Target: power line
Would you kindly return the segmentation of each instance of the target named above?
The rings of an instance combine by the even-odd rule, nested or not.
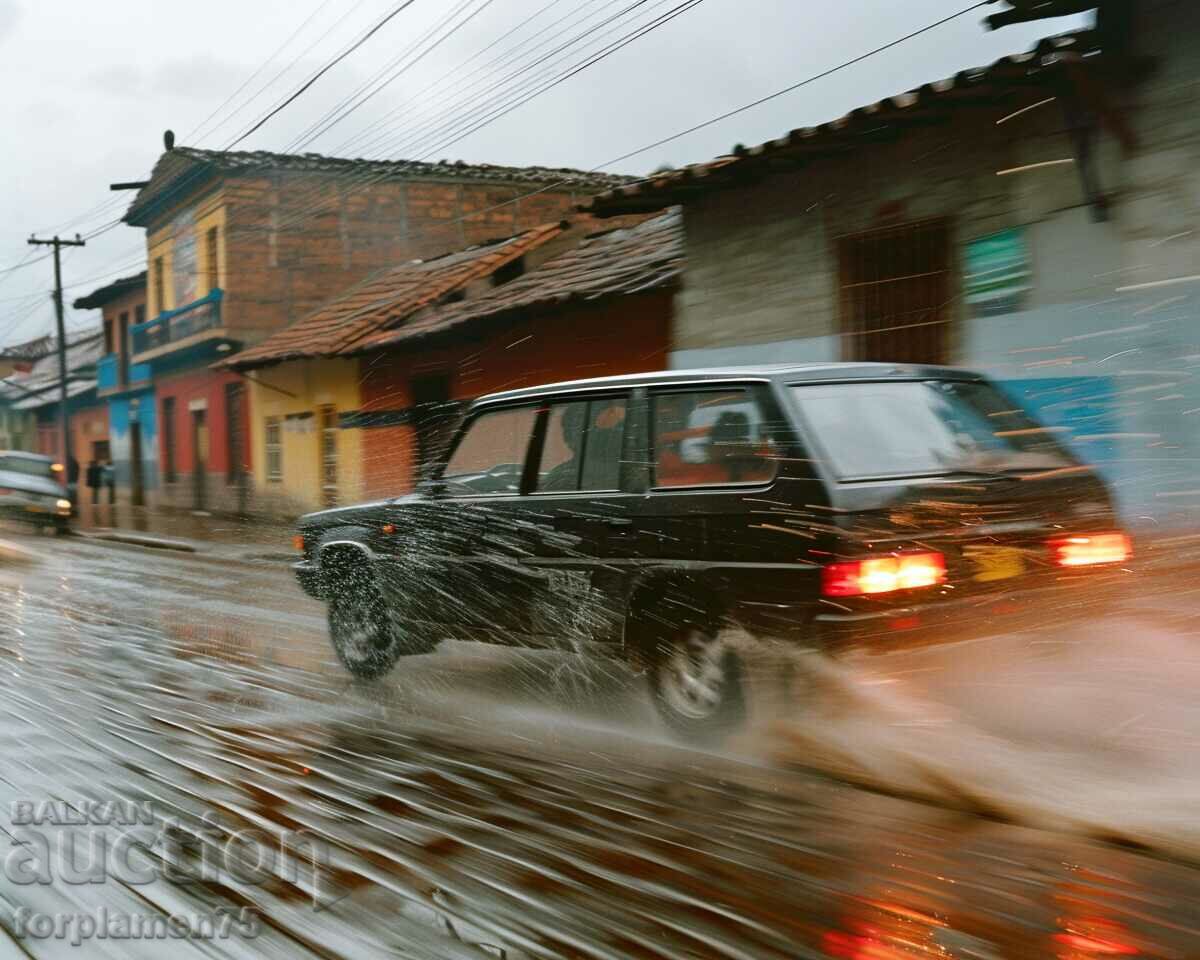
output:
[[[217,107],[199,124],[188,133],[185,138],[190,142],[195,135],[207,125],[245,90],[292,42],[333,0],[322,0],[302,22],[267,59],[249,76]]]
[[[531,191],[446,223],[445,226],[452,226],[470,219],[481,217],[496,210],[571,183],[586,175],[597,173],[607,168],[735,116],[829,76],[946,24],[988,4],[990,0],[980,1],[955,13],[828,69],[705,121],[613,158],[578,174],[550,183]],[[651,182],[658,174],[632,181],[636,183]]]
[[[339,18],[324,34],[319,36],[270,79],[260,87],[226,117],[222,120],[206,135],[213,134],[223,126],[231,121],[288,73],[305,57],[315,48],[340,28],[342,24],[346,21],[363,6],[366,0],[358,0],[358,2]]]
[[[358,49],[395,17],[413,4],[417,0],[404,0],[401,4],[391,11],[353,44],[320,69],[307,81],[280,104],[271,110],[225,148],[229,150],[257,131],[271,119],[310,89],[320,78]]]
[[[398,67],[423,43],[473,2],[478,0],[459,0],[458,4],[443,18],[402,51],[399,55],[361,84],[349,95],[343,98],[320,118],[312,123],[285,148],[283,152],[293,152],[311,141],[348,116],[417,64],[426,56],[495,0],[485,0],[461,22],[403,67]],[[380,78],[394,69],[393,74],[381,82]]]

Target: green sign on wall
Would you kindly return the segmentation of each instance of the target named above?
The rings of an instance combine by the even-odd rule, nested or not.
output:
[[[976,314],[998,314],[1020,309],[1031,284],[1031,266],[1023,228],[1012,228],[968,242],[966,247],[965,278],[965,290],[967,303]]]

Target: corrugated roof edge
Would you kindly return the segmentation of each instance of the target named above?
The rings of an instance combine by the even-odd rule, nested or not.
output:
[[[115,280],[73,301],[73,308],[78,309],[93,309],[101,307],[115,299],[139,287],[145,287],[147,280],[147,271],[144,270],[137,274]]]
[[[918,87],[857,108],[840,117],[813,127],[797,128],[781,137],[747,148],[739,145],[733,153],[712,160],[654,174],[597,194],[590,203],[579,206],[580,211],[601,217],[658,209],[683,201],[683,193],[692,194],[721,186],[723,178],[714,176],[771,154],[799,147],[810,149],[819,146],[822,140],[839,140],[840,146],[861,121],[870,121],[876,128],[888,115],[899,116],[915,108],[951,100],[955,94],[994,81],[1013,82],[1012,72],[1017,71],[1026,83],[1032,74],[1048,74],[1067,61],[1098,52],[1096,32],[1091,29],[1044,38],[1030,51],[1003,57],[987,66],[965,69],[950,77],[926,83]]]

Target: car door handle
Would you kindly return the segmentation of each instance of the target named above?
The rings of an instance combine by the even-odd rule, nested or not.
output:
[[[633,521],[628,518],[598,518],[597,522],[599,522],[606,526],[613,527],[627,527],[632,525]]]

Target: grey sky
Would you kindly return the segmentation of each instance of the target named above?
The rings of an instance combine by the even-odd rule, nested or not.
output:
[[[345,153],[403,159],[451,159],[590,168],[871,49],[966,6],[968,0],[847,0],[837,3],[796,0],[709,0],[458,143],[444,147],[436,128],[461,129],[454,121],[478,104],[491,79],[469,73],[559,18],[568,18],[530,45],[574,25],[557,43],[627,7],[632,0],[558,0],[533,22],[463,69],[464,61],[552,0],[417,0],[238,149],[282,149],[452,11],[482,12],[366,105],[304,149],[330,153],[357,136]],[[9,94],[0,104],[8,148],[0,156],[4,186],[0,239],[0,271],[45,252],[24,242],[32,231],[88,232],[120,216],[129,196],[109,193],[109,182],[145,178],[161,149],[161,132],[170,126],[184,144],[220,148],[401,1],[398,0],[215,0],[186,4],[176,0],[58,0],[0,0],[0,75]],[[736,144],[761,142],[794,127],[829,120],[857,106],[1032,46],[1038,37],[1078,25],[1078,18],[984,31],[979,10],[858,66],[706,130],[626,161],[617,170],[641,174],[659,166],[705,160]],[[51,263],[44,261],[0,274],[0,345],[51,331]],[[142,268],[144,232],[122,225],[63,258],[68,301],[109,280]],[[188,136],[316,10],[311,21],[263,72],[198,135]],[[647,0],[629,19],[631,28],[673,8],[678,0]],[[98,315],[68,311],[68,327],[79,328]],[[363,132],[395,112],[375,144]],[[236,115],[230,115],[289,65],[287,71]]]

